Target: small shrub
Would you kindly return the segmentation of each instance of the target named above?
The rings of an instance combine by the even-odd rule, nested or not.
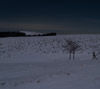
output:
[[[1,82],[0,85],[5,85],[7,83],[5,82]]]
[[[40,83],[40,80],[37,80],[37,83]]]

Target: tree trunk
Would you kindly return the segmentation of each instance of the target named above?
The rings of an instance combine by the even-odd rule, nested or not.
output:
[[[75,52],[73,52],[73,61],[75,58]]]
[[[69,60],[71,60],[71,51],[69,54]]]

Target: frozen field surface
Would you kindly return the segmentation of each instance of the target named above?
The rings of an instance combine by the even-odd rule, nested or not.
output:
[[[100,50],[100,35],[72,35],[64,36],[58,35],[60,36],[48,37],[31,37],[11,38],[0,38],[0,89],[100,89],[100,54],[99,56]],[[62,48],[63,45],[65,45],[65,39],[70,40],[68,39],[78,42],[79,45],[81,45],[81,49],[77,51],[76,50],[75,60],[69,60],[69,53]],[[92,60],[92,52],[95,51],[97,55],[98,60]]]

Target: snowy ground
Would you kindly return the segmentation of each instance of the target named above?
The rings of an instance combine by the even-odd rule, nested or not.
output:
[[[92,60],[92,51],[97,51],[95,52],[99,53],[100,43],[100,35],[71,35],[67,36],[47,37],[29,37],[23,38],[25,37],[19,38],[0,38],[0,89],[100,89],[100,55],[96,56],[99,58],[96,60]],[[74,61],[72,60],[68,60],[68,53],[64,52],[65,51],[61,48],[64,43],[64,40],[62,39],[72,39],[78,42],[82,47],[82,49],[76,53],[76,57]]]

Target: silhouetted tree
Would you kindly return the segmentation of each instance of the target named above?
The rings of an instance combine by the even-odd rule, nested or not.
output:
[[[70,52],[69,53],[69,60],[71,60],[71,56],[73,53],[73,61],[75,58],[75,54],[76,52],[80,47],[77,42],[70,40],[66,40],[66,44],[65,47],[66,51]]]

